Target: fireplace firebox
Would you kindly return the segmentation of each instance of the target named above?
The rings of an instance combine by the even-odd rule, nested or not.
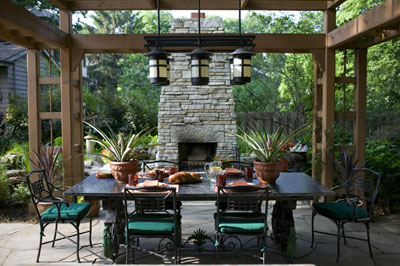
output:
[[[181,170],[199,171],[203,170],[205,163],[213,161],[216,154],[217,148],[217,143],[197,143],[191,142],[193,143],[178,143],[178,159],[180,166]]]

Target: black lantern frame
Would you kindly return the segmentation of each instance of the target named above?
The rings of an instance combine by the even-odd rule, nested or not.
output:
[[[169,85],[169,61],[168,57],[170,54],[160,49],[155,49],[145,55],[149,57],[149,79],[151,84],[158,85]]]
[[[198,48],[194,50],[189,54],[188,54],[191,58],[191,79],[192,85],[207,85],[209,82],[209,66],[211,53],[203,49],[199,48]]]

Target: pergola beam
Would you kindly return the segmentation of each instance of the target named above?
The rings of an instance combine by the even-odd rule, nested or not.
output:
[[[61,9],[69,9],[69,5],[67,1],[61,0],[50,0],[55,6]]]
[[[128,52],[135,53],[146,53],[144,36],[149,36],[149,34],[71,34],[71,49],[75,49],[82,50],[86,53],[124,53]],[[304,53],[309,52],[314,49],[323,49],[325,46],[325,34],[257,34],[254,42],[256,46],[254,47],[253,52],[258,53],[270,52],[283,53],[287,52]],[[192,36],[194,34],[175,34],[184,36],[188,35]],[[212,34],[214,37],[216,34]]]
[[[154,10],[150,2],[154,0],[138,0],[134,1],[130,0],[94,0],[66,1],[64,0],[70,10],[76,11],[81,10]],[[243,9],[248,10],[313,10],[317,11],[326,10],[328,1],[324,0],[252,0],[247,2]],[[160,3],[160,9],[165,10],[197,10],[197,0],[187,0],[183,1],[179,0],[162,0]],[[201,10],[237,10],[238,7],[237,0],[221,0],[217,1],[211,0],[202,0],[201,5]]]
[[[387,0],[387,1],[363,14],[344,25],[328,33],[327,40],[327,46],[330,48],[340,48],[352,42],[357,42],[361,38],[366,36],[371,35],[371,32],[387,28],[396,23],[400,22],[400,1],[396,0]]]
[[[0,24],[4,25],[5,28],[16,30],[26,37],[31,37],[45,43],[49,44],[50,47],[67,48],[69,44],[68,34],[65,33],[58,29],[24,9],[24,8],[12,3],[7,0],[2,0],[0,3]],[[27,48],[35,48],[36,45],[33,45],[30,41],[21,39],[20,41],[15,41],[14,38],[7,33],[0,32],[0,39],[4,39],[9,41],[14,42]]]
[[[340,6],[340,5],[346,1],[347,0],[334,0],[332,1],[328,1],[327,5],[327,9],[334,9]]]

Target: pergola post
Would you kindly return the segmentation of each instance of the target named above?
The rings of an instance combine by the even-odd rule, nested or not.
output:
[[[358,160],[362,163],[365,162],[365,153],[366,131],[366,95],[367,73],[367,49],[355,49],[355,76],[357,81],[355,86],[354,99],[354,107],[356,114],[355,114],[353,142],[355,146],[356,156],[356,160]]]
[[[41,126],[40,113],[41,102],[40,91],[39,79],[40,75],[40,50],[34,49],[27,49],[27,69],[28,91],[28,114],[29,136],[29,158],[37,163],[36,156],[35,158],[34,152],[39,153],[42,142]]]
[[[83,143],[82,120],[82,105],[81,82],[81,68],[77,66],[79,65],[80,61],[75,58],[71,49],[67,48],[61,48],[60,56],[61,58],[61,109],[62,135],[62,151],[63,157],[66,161],[64,165],[64,187],[67,188],[81,181],[83,177]],[[72,34],[72,13],[70,10],[60,9],[60,26],[61,30],[68,34]],[[77,62],[75,68],[73,62]]]
[[[321,161],[320,154],[322,135],[321,124],[322,102],[322,94],[323,76],[325,64],[325,50],[321,49],[312,51],[313,58],[314,74],[314,91],[313,114],[312,151],[312,177],[315,178],[320,175]]]
[[[333,156],[332,154],[334,143],[334,134],[333,127],[334,123],[335,101],[335,50],[327,47],[325,48],[323,82],[322,89],[322,106],[321,119],[322,127],[321,150],[321,159],[323,163],[321,165],[321,183],[331,188],[333,184],[333,176],[327,165],[329,158]],[[336,28],[336,9],[325,10],[324,30],[326,34]]]

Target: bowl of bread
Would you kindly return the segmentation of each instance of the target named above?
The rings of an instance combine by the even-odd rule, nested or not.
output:
[[[194,183],[201,182],[202,178],[198,173],[183,172],[179,172],[170,176],[169,177],[169,183],[172,184],[177,184]]]

